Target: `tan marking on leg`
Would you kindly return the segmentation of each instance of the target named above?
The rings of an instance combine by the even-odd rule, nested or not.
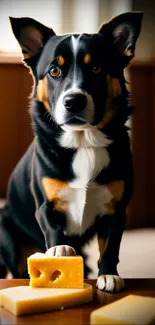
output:
[[[111,215],[115,213],[115,208],[116,202],[113,198],[111,201],[111,202],[106,204],[106,213],[109,215]]]
[[[49,111],[51,109],[49,103],[48,93],[47,86],[47,79],[45,76],[44,79],[40,80],[39,81],[37,87],[37,99],[44,104],[44,105],[46,109],[47,110]]]
[[[124,183],[121,179],[120,181],[115,181],[110,183],[106,185],[111,193],[113,197],[110,202],[106,205],[108,215],[109,214],[113,214],[115,211],[115,206],[117,201],[118,203],[121,199],[123,195],[124,189]]]
[[[66,182],[61,181],[56,179],[52,179],[47,177],[44,177],[42,180],[42,184],[47,198],[49,201],[53,201],[55,206],[56,210],[63,212],[66,210],[66,203],[62,200],[60,196],[60,192],[64,189],[68,187],[68,183]]]
[[[112,118],[115,113],[115,107],[113,107],[112,102],[113,99],[119,97],[121,94],[121,88],[120,84],[119,79],[115,78],[113,78],[109,75],[107,75],[107,99],[105,105],[105,114],[103,119],[96,127],[99,129],[101,129],[110,122]]]
[[[113,197],[116,201],[120,201],[122,197],[124,190],[124,181],[120,180],[119,181],[115,181],[108,184],[107,185],[108,188],[113,196]]]
[[[98,262],[100,263],[102,259],[103,254],[105,251],[108,245],[108,239],[104,239],[106,240],[99,238],[98,239],[98,243],[100,255]]]

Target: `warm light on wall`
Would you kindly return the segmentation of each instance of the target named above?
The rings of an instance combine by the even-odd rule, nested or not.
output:
[[[74,32],[80,33],[84,32],[89,33],[94,33],[96,32],[98,27],[99,5],[99,1],[89,0],[74,0],[75,4],[73,5],[75,6],[74,9],[75,13],[74,17],[73,26]]]

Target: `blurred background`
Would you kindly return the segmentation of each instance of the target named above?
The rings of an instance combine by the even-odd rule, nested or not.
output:
[[[1,205],[6,198],[7,184],[10,174],[17,162],[23,154],[33,138],[28,111],[29,105],[29,96],[31,92],[33,83],[31,75],[29,71],[21,62],[20,48],[12,33],[8,16],[21,17],[25,16],[33,18],[54,29],[57,34],[71,32],[79,33],[86,32],[90,33],[97,32],[102,23],[123,12],[132,11],[144,11],[144,16],[141,34],[137,43],[136,54],[135,58],[126,71],[127,78],[130,83],[131,98],[132,102],[136,107],[130,122],[131,128],[131,141],[133,156],[135,179],[135,185],[134,194],[128,210],[128,218],[125,232],[123,238],[120,255],[122,262],[119,269],[123,277],[155,277],[155,4],[154,0],[58,0],[0,0],[0,191]],[[92,277],[96,276],[97,269],[95,265],[97,257],[95,252],[97,248],[96,239],[93,239],[91,246],[88,250],[91,256],[89,261],[94,270]]]

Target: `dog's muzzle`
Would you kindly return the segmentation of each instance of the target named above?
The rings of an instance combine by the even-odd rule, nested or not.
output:
[[[86,107],[87,103],[87,97],[83,94],[78,93],[74,93],[72,94],[67,94],[63,99],[63,104],[67,111],[73,114],[77,114],[82,111]]]
[[[55,120],[60,126],[65,125],[78,125],[91,124],[94,116],[94,104],[91,94],[90,96],[87,92],[77,88],[78,89],[67,89],[69,90],[63,92],[59,97],[54,111],[54,116]]]

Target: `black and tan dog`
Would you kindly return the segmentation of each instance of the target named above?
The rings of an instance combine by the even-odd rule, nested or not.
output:
[[[5,208],[1,211],[0,224],[0,245],[1,267],[5,268],[11,272],[13,277],[25,277],[27,255],[36,251],[44,251],[52,247],[51,254],[60,255],[72,254],[72,246],[78,254],[82,254],[82,247],[97,232],[100,254],[97,287],[107,291],[118,291],[124,287],[124,281],[118,276],[117,267],[120,242],[126,218],[126,208],[132,194],[133,182],[132,162],[129,137],[125,123],[131,112],[123,71],[134,55],[135,44],[140,32],[142,13],[126,13],[120,15],[101,27],[98,33],[91,35],[87,34],[75,35],[68,34],[60,36],[55,35],[53,30],[30,18],[11,19],[13,31],[21,47],[26,65],[30,67],[34,77],[34,92],[30,111],[34,133],[34,140],[14,170],[9,181],[7,202]]]

